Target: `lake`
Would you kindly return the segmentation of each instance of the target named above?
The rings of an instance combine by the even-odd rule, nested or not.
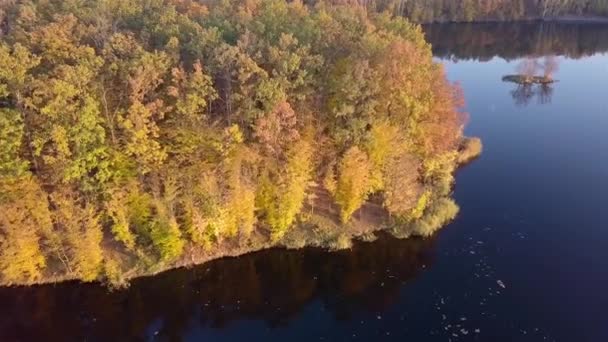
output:
[[[235,258],[218,260],[192,269],[174,270],[154,277],[135,280],[128,289],[109,292],[101,285],[62,284],[27,288],[0,288],[0,341],[245,341],[608,341],[608,139],[608,26],[593,24],[440,24],[424,27],[438,60],[444,62],[449,78],[462,84],[470,117],[467,134],[481,137],[485,145],[482,157],[459,171],[454,195],[462,210],[456,220],[430,239],[398,240],[385,235],[370,243],[356,243],[352,250],[329,253],[319,249],[270,250]],[[522,86],[501,81],[502,77],[531,67],[540,72],[549,71],[558,82],[548,86]]]

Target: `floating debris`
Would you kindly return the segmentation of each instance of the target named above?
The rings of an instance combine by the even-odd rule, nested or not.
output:
[[[505,284],[500,280],[497,280],[497,284],[504,289],[505,288],[506,288]]]

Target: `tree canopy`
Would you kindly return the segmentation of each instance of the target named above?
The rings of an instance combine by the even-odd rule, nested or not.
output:
[[[307,219],[301,214],[313,184],[327,184],[333,201],[340,206],[342,222],[346,222],[371,194],[378,194],[391,214],[406,218],[447,194],[433,190],[440,174],[449,179],[450,162],[462,136],[461,96],[456,86],[446,81],[441,65],[435,63],[419,26],[389,13],[372,13],[359,6],[321,3],[309,6],[299,1],[267,0],[212,0],[200,2],[184,0],[6,1],[1,5],[0,46],[0,279],[5,283],[31,283],[51,274],[88,281],[125,273],[154,271],[175,264],[201,251],[251,244],[255,236],[275,242]]]

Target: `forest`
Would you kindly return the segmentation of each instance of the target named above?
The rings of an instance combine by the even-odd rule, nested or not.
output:
[[[604,17],[608,16],[608,0],[603,0],[333,0],[339,3],[354,3],[381,11],[389,10],[398,15],[406,17],[415,22],[427,23],[436,22],[462,22],[493,21],[543,19]]]
[[[0,284],[28,284],[74,279],[122,284],[133,277],[271,246],[301,247],[309,244],[348,249],[351,236],[361,235],[371,240],[370,231],[383,226],[399,236],[428,235],[454,217],[459,208],[450,198],[454,168],[477,153],[459,153],[463,146],[481,150],[478,139],[464,139],[462,133],[466,119],[460,87],[447,81],[442,66],[434,61],[420,26],[386,12],[369,12],[361,6],[276,0],[219,0],[201,2],[188,0],[37,0],[2,2],[0,14]]]

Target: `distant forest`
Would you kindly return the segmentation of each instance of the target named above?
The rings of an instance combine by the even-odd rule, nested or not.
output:
[[[404,16],[413,21],[422,23],[439,22],[460,22],[537,19],[575,16],[577,17],[608,16],[608,0],[332,0],[337,3],[354,3],[381,11],[389,10],[398,15]],[[309,2],[318,2],[314,0]]]

